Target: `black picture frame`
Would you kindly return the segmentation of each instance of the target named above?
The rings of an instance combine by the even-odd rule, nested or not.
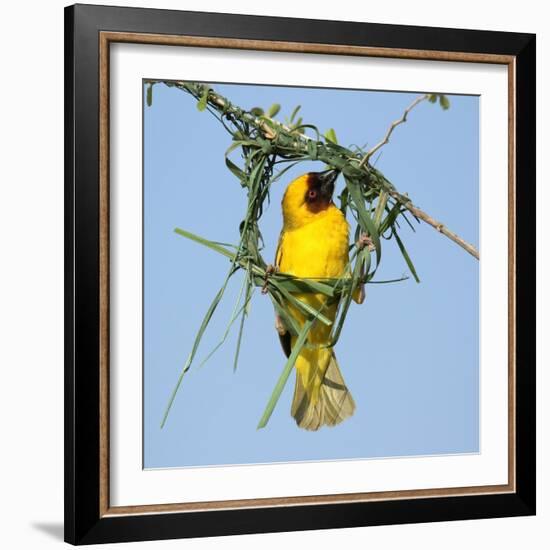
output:
[[[84,5],[66,7],[65,12],[65,541],[74,544],[85,544],[284,531],[533,515],[536,509],[535,374],[535,138],[536,134],[535,91],[536,36],[527,34],[315,20]],[[316,43],[407,50],[459,52],[513,56],[515,68],[515,201],[516,281],[514,298],[516,321],[515,435],[515,491],[511,493],[322,504],[126,515],[102,515],[100,503],[100,307],[100,230],[99,223],[100,137],[99,40],[101,31],[193,36],[301,43]]]

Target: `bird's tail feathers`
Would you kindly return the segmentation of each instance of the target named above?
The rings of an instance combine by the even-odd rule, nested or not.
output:
[[[300,374],[296,368],[296,383],[291,413],[300,428],[313,431],[318,430],[322,425],[335,426],[353,414],[355,409],[355,403],[344,381],[334,354],[332,354],[325,374],[318,392],[307,392]]]

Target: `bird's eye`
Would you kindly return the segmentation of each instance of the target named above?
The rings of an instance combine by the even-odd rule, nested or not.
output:
[[[309,199],[314,200],[317,196],[317,191],[315,190],[309,190],[308,195]]]

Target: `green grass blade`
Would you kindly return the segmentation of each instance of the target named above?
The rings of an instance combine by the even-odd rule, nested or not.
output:
[[[382,191],[379,196],[379,200],[376,207],[374,218],[374,222],[376,227],[380,228],[382,216],[386,206],[388,199],[389,195],[386,191]],[[380,234],[384,232],[379,229]]]
[[[221,246],[215,242],[211,241],[187,231],[180,228],[175,228],[174,232],[193,241],[203,245],[223,255],[232,260],[236,259],[235,258],[235,254],[226,249],[225,247]]]
[[[230,278],[234,274],[235,270],[232,268],[228,274],[224,283],[213,299],[203,319],[194,341],[191,351],[181,371],[176,384],[171,394],[162,419],[160,427],[163,428],[167,419],[175,398],[185,374],[190,368],[200,344],[201,339],[224,293]]]
[[[294,296],[283,288],[279,286],[279,290],[284,297],[291,303],[300,309],[305,313],[312,316],[316,316],[319,320],[328,326],[332,326],[332,321],[325,316],[319,312],[313,307],[306,303],[299,300]],[[270,284],[277,285],[276,281],[269,281]]]
[[[208,361],[221,347],[225,342],[234,323],[239,316],[241,312],[245,308],[246,304],[239,308],[244,291],[245,285],[247,283],[247,279],[245,275],[242,284],[239,291],[237,299],[225,330],[220,341],[216,345],[200,363],[198,367],[199,368],[203,367]]]
[[[297,358],[306,341],[309,332],[315,320],[315,318],[308,320],[304,323],[296,342],[279,378],[266,407],[258,424],[257,429],[264,428],[267,424],[285,386],[289,376],[295,364]]]
[[[408,218],[404,209],[400,212],[402,218],[403,218],[412,230],[414,232],[416,232],[416,230]],[[418,218],[415,217],[418,223],[419,222]]]
[[[368,284],[389,284],[393,283],[402,282],[408,280],[409,278],[408,276],[404,276],[402,277],[393,279],[379,280],[374,281],[372,280],[368,281]]]
[[[338,342],[353,296],[353,294],[360,283],[359,279],[361,274],[361,268],[363,264],[365,267],[365,273],[368,273],[370,268],[370,253],[368,248],[364,248],[358,255],[353,271],[351,279],[351,287],[344,293],[339,305],[340,312],[339,313],[338,323],[334,329],[331,338],[331,348]]]
[[[277,273],[270,278],[278,283],[289,292],[306,293],[320,293],[330,297],[335,296],[335,291],[333,285],[327,284],[314,279],[304,278],[297,278],[291,275],[283,273]]]
[[[236,372],[240,352],[243,333],[245,320],[247,315],[247,311],[248,305],[251,299],[254,292],[254,288],[247,278],[247,282],[244,305],[242,309],[241,318],[240,322],[236,348],[233,363],[233,371]]]
[[[197,109],[202,112],[206,109],[208,102],[208,97],[210,90],[209,86],[204,86],[203,89],[200,99],[197,104]]]
[[[417,283],[420,283],[420,280],[417,274],[413,263],[404,245],[396,232],[394,230],[393,234],[395,238],[400,250],[411,272]]]
[[[349,190],[351,197],[356,208],[360,224],[362,228],[370,237],[375,245],[376,251],[377,265],[380,265],[381,255],[381,245],[378,232],[364,205],[364,199],[358,185],[345,178],[346,185]]]
[[[384,234],[388,228],[390,228],[395,222],[397,218],[401,211],[401,207],[400,203],[396,202],[392,208],[389,211],[387,215],[381,223],[379,227],[380,234]]]
[[[269,183],[270,185],[274,183],[280,179],[287,171],[291,169],[296,165],[299,163],[297,162],[293,162],[272,176]]]
[[[299,327],[294,319],[284,307],[284,300],[277,291],[271,291],[270,296],[274,307],[277,313],[281,318],[286,328],[290,331],[292,335],[297,336],[300,331]]]
[[[244,172],[234,163],[227,157],[226,156],[225,161],[227,167],[241,182],[246,179],[246,176]]]
[[[292,112],[291,116],[290,117],[290,122],[292,123],[298,112],[301,108],[301,105],[297,105]]]

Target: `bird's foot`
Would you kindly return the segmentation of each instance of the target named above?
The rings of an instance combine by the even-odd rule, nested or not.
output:
[[[367,234],[363,233],[362,232],[356,243],[358,250],[363,250],[366,246],[371,251],[375,251],[375,246],[372,240]]]

